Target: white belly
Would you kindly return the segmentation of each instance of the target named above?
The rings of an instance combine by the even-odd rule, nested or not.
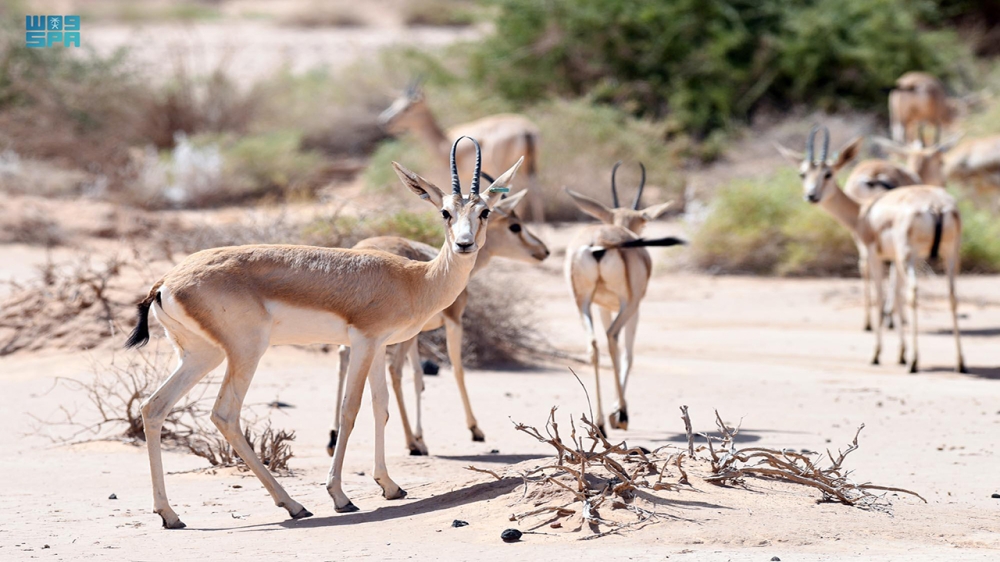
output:
[[[292,306],[281,302],[267,302],[266,307],[271,315],[272,323],[270,341],[270,345],[304,345],[324,343],[325,344],[350,345],[348,330],[348,322],[337,314],[330,312]],[[390,345],[408,340],[415,336],[424,326],[424,322],[415,322],[401,328],[389,335],[386,344]]]

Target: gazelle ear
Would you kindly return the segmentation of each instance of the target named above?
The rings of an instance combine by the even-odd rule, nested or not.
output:
[[[642,212],[643,217],[647,220],[654,220],[656,219],[668,210],[674,205],[674,201],[672,200],[667,202],[645,208]]]
[[[493,207],[494,211],[497,211],[501,213],[508,214],[515,209],[515,208],[525,197],[528,190],[526,189],[511,196],[502,199]]]
[[[805,154],[801,152],[790,149],[774,141],[773,145],[780,155],[790,161],[797,165],[805,160]]]
[[[423,178],[393,160],[392,164],[395,171],[403,184],[422,199],[426,200],[438,208],[442,207],[444,194],[440,189]]]
[[[872,137],[872,141],[877,145],[888,152],[901,156],[908,156],[909,152],[910,152],[907,147],[887,138],[879,136]]]
[[[587,196],[575,192],[565,187],[565,192],[572,198],[576,206],[583,212],[596,218],[607,225],[613,223],[613,214],[611,210],[599,202]]]
[[[523,155],[515,164],[486,188],[485,193],[481,192],[481,197],[484,198],[489,208],[493,209],[502,196],[510,191],[515,176],[524,159]]]
[[[938,145],[937,145],[936,149],[938,153],[943,153],[948,151],[955,147],[960,140],[964,137],[965,133],[963,132],[958,132],[945,139],[945,141]]]
[[[838,170],[856,158],[860,151],[861,146],[864,140],[864,136],[858,136],[850,141],[842,147],[839,151],[836,159],[831,166],[834,170]]]

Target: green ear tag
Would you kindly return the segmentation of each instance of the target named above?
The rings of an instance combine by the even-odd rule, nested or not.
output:
[[[490,188],[489,188],[488,192],[493,193],[508,193],[511,189],[507,187],[492,187]]]

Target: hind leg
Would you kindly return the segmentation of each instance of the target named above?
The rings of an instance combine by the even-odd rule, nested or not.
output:
[[[909,371],[911,373],[916,373],[918,369],[918,349],[917,345],[918,327],[917,309],[918,305],[917,300],[917,282],[914,256],[911,254],[904,257],[905,264],[901,261],[897,261],[897,266],[900,270],[901,276],[905,267],[907,290],[907,297],[911,310],[911,317],[909,322],[912,335],[912,360]],[[901,327],[900,333],[906,332]],[[902,309],[902,301],[898,304]]]
[[[883,310],[885,300],[884,279],[884,266],[883,262],[875,257],[875,253],[873,248],[869,248],[869,265],[876,296],[876,309],[880,311]],[[877,366],[880,362],[880,354],[882,346],[882,332],[885,318],[883,314],[878,314],[875,333],[876,339],[875,349],[871,363]]]
[[[388,353],[390,378],[399,411],[407,448],[411,455],[427,455],[426,448],[419,446],[411,428],[407,411],[402,385],[403,366],[407,357],[411,342],[415,343],[415,339],[387,347]]]
[[[618,314],[607,331],[607,339],[612,363],[614,371],[615,385],[618,400],[615,409],[609,417],[609,423],[613,428],[627,430],[629,421],[625,396],[625,378],[622,369],[622,360],[619,339],[621,331],[638,311],[638,303],[628,303],[622,300]]]
[[[385,366],[385,346],[380,346],[376,351],[375,357],[368,376],[368,381],[371,395],[374,419],[375,438],[374,442],[375,454],[373,477],[383,491],[383,496],[387,499],[398,499],[406,496],[406,492],[399,487],[390,477],[387,470],[385,455],[385,426],[389,418],[388,405],[388,390],[386,385]]]
[[[146,439],[152,481],[154,504],[154,512],[161,516],[163,527],[170,529],[177,529],[186,527],[169,504],[165,487],[161,451],[161,436],[163,423],[179,399],[186,394],[207,374],[221,363],[224,357],[222,350],[205,340],[192,334],[182,337],[176,328],[170,335],[178,347],[179,364],[167,380],[149,397],[141,405],[144,432]]]
[[[329,456],[333,456],[336,444],[339,427],[344,388],[346,381],[347,370],[350,359],[350,347],[341,344],[338,351],[339,361],[338,376],[334,418],[331,424],[329,439],[326,449]]]
[[[949,288],[949,301],[952,318],[953,328],[956,350],[956,371],[960,373],[967,373],[961,346],[960,335],[957,318],[957,308],[956,277],[958,273],[959,265],[959,259],[960,239],[945,257],[945,265],[948,278]]]
[[[241,424],[240,416],[244,400],[256,370],[259,360],[269,345],[269,334],[264,330],[260,330],[255,334],[248,332],[241,334],[240,343],[227,346],[227,372],[211,415],[212,420],[229,444],[265,487],[278,507],[285,508],[293,520],[313,516],[302,505],[292,499],[262,462],[246,439]]]
[[[409,357],[414,374],[413,380],[415,395],[415,415],[416,423],[414,429],[414,440],[424,456],[428,454],[428,450],[423,440],[422,423],[422,394],[424,390],[424,375],[419,354],[419,335],[410,341],[412,342],[406,355]]]
[[[476,442],[485,441],[484,433],[478,427],[478,423],[472,409],[465,382],[465,373],[462,361],[462,342],[464,330],[461,321],[455,321],[445,315],[445,326],[447,350],[461,398],[466,418],[466,424],[472,435],[472,440]]]

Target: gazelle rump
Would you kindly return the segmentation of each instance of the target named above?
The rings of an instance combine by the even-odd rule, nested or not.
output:
[[[645,181],[645,168],[640,163],[642,178],[631,208],[619,208],[615,174],[621,162],[617,162],[612,171],[611,188],[614,207],[610,208],[591,198],[567,189],[567,193],[582,211],[600,220],[603,224],[589,226],[580,231],[567,248],[565,274],[589,339],[588,350],[595,377],[597,420],[600,430],[606,435],[600,386],[599,352],[592,314],[592,305],[596,304],[600,311],[615,377],[617,404],[608,419],[613,428],[627,429],[628,417],[625,392],[634,357],[633,351],[639,316],[639,306],[646,291],[652,267],[651,256],[644,246],[669,246],[685,243],[674,237],[650,240],[639,238],[646,223],[659,217],[673,205],[672,201],[638,210]],[[620,349],[619,337],[624,328],[624,356]]]
[[[482,147],[482,167],[488,174],[494,174],[509,167],[520,158],[524,158],[524,189],[530,190],[527,200],[526,219],[532,222],[544,222],[544,202],[536,181],[539,148],[541,136],[539,128],[527,117],[517,114],[497,114],[453,126],[447,130],[443,130],[428,105],[425,94],[418,82],[414,80],[404,91],[379,117],[379,124],[391,134],[413,133],[431,153],[439,155],[442,162],[448,162],[449,147],[453,139],[465,136],[476,138]],[[456,157],[459,169],[463,174],[471,171],[476,154],[468,147],[460,146]]]
[[[806,200],[823,208],[852,232],[863,245],[877,295],[877,306],[881,311],[885,300],[882,280],[885,260],[893,262],[897,269],[896,295],[900,295],[905,273],[908,304],[912,311],[909,325],[912,332],[913,356],[909,371],[916,372],[918,365],[917,338],[917,260],[942,258],[948,278],[950,303],[956,351],[956,371],[965,372],[957,322],[957,302],[954,280],[959,268],[959,253],[961,242],[961,220],[954,198],[939,186],[920,185],[889,191],[883,195],[862,204],[845,195],[834,179],[835,172],[843,163],[843,153],[833,160],[827,160],[830,134],[826,128],[813,127],[807,140],[806,152],[799,168]],[[900,363],[905,364],[905,331],[902,327],[902,302],[897,298],[897,309],[900,320]],[[883,317],[879,315],[873,364],[878,364],[881,349]],[[822,130],[824,140],[818,159],[814,159],[814,138]]]
[[[456,168],[452,165],[452,191],[448,194],[397,163],[392,163],[404,186],[439,209],[445,224],[445,243],[436,258],[423,263],[379,251],[283,245],[258,245],[218,248],[192,254],[155,283],[139,307],[139,322],[125,346],[141,346],[148,340],[148,312],[151,307],[178,353],[179,364],[169,378],[141,405],[153,483],[154,509],[168,529],[185,526],[168,503],[164,482],[160,438],[163,421],[176,401],[225,358],[228,365],[211,418],[232,447],[263,484],[279,507],[284,507],[293,518],[309,517],[311,513],[291,498],[261,462],[242,435],[239,414],[258,362],[270,345],[326,343],[350,345],[354,352],[348,372],[341,424],[342,429],[326,484],[338,512],[358,510],[342,490],[342,467],[349,437],[359,409],[366,377],[370,383],[375,421],[375,463],[373,475],[387,499],[402,498],[406,493],[389,477],[384,456],[384,428],[388,415],[388,394],[384,373],[385,345],[407,341],[418,333],[430,318],[455,301],[465,288],[480,248],[485,244],[489,213],[520,167],[518,161],[481,196],[477,169],[468,198],[462,194]]]
[[[510,197],[503,198],[495,205],[488,224],[486,241],[480,250],[471,276],[480,271],[496,256],[531,263],[539,263],[551,254],[545,244],[522,222],[515,209],[525,198],[528,192],[523,190]],[[423,389],[423,374],[416,351],[416,338],[388,348],[389,375],[398,404],[407,447],[412,455],[425,455],[429,452],[423,439],[422,424],[421,393]],[[446,345],[465,413],[467,426],[472,434],[473,441],[483,441],[486,437],[478,426],[466,388],[461,349],[463,330],[462,317],[468,301],[467,288],[451,305],[428,321],[423,331],[445,327]],[[394,236],[383,236],[362,240],[353,248],[382,250],[413,260],[430,261],[438,254],[438,250],[428,245]],[[402,391],[402,368],[408,356],[413,364],[416,395],[416,427],[411,427]],[[338,393],[342,392],[350,354],[349,348],[341,346]],[[340,417],[339,400],[327,450],[331,456],[336,443]]]

